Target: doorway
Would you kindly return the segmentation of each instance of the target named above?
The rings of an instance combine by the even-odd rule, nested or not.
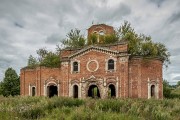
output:
[[[117,97],[116,96],[116,93],[115,86],[112,84],[110,84],[108,90],[108,97],[113,98]]]
[[[49,85],[51,86],[47,86],[47,96],[50,97],[57,96],[58,94],[57,86],[53,85]]]
[[[78,87],[79,86],[75,85],[73,87],[73,98],[78,98]]]
[[[96,98],[100,98],[100,93],[98,87],[95,85],[91,85],[88,90],[88,97]]]
[[[151,88],[151,97],[154,98],[155,96],[155,85],[152,85]]]

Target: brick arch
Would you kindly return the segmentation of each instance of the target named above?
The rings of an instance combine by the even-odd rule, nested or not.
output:
[[[36,83],[34,82],[35,83],[30,83],[29,86],[29,96],[36,96],[37,94]],[[35,92],[34,94],[32,93]],[[34,89],[34,90],[33,91],[33,89]]]
[[[106,82],[109,87],[109,83],[110,84],[116,85],[116,79],[114,78],[108,78],[107,77]]]
[[[55,83],[57,82],[51,81],[47,83],[46,82],[46,86],[56,85],[57,86],[59,84]]]
[[[103,92],[102,94],[103,91],[101,90],[103,89],[100,84],[97,83],[99,82],[92,82],[88,83],[88,84],[86,88],[86,97],[88,97],[88,92],[91,86],[95,85],[95,87],[96,85],[99,91],[100,97],[101,99],[102,97]]]
[[[148,80],[148,99],[151,98],[153,98],[158,99],[159,97],[159,89],[158,91],[159,87],[159,83],[158,80]],[[152,91],[153,93],[154,91],[153,96],[152,95]],[[154,86],[154,88],[151,87]],[[153,91],[152,90],[153,88]]]
[[[49,77],[46,81],[45,79],[44,86],[44,96],[48,96],[49,92],[48,90],[50,86],[51,87],[52,86],[57,87],[57,96],[60,96],[60,81],[56,79],[52,78],[54,77]]]

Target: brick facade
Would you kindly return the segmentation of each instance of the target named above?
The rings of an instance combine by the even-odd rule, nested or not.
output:
[[[162,92],[162,61],[156,58],[152,59],[144,59],[141,57],[133,57],[128,54],[128,46],[126,42],[123,42],[112,45],[104,46],[98,46],[94,45],[86,47],[82,49],[65,49],[60,52],[60,57],[62,61],[60,68],[54,68],[38,67],[34,69],[21,69],[20,77],[21,93],[22,96],[32,96],[34,91],[36,96],[50,96],[51,92],[58,96],[67,96],[72,97],[85,98],[94,94],[98,94],[100,98],[105,98],[113,96],[117,98],[149,98],[154,97],[158,99],[163,97]],[[93,26],[88,29],[89,34],[98,26]],[[98,89],[98,93],[93,93],[91,88],[95,87]],[[113,32],[113,28],[111,31],[109,26],[109,33]]]

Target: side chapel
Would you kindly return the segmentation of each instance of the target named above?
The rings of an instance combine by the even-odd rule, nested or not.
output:
[[[153,97],[154,98],[159,99],[163,98],[162,73],[162,69],[163,61],[158,58],[145,59],[140,56],[131,56],[128,52],[128,46],[127,42],[119,42],[119,43],[102,46],[98,45],[93,45],[82,48],[72,49],[68,49],[68,48],[61,50],[59,56],[61,60],[61,65],[57,68],[49,68],[40,66],[33,69],[22,68],[20,72],[20,94],[23,96],[46,96],[51,97],[55,95],[58,96],[72,97],[77,98],[98,97],[103,99],[111,97],[118,98],[144,98],[148,99]],[[92,25],[88,30],[88,36],[94,33],[98,35],[97,36],[110,34],[114,33],[114,27],[103,24],[99,24],[97,25]],[[99,36],[98,41],[99,43]]]

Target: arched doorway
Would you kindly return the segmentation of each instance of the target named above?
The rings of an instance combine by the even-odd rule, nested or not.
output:
[[[116,98],[114,97],[116,97],[116,93],[115,86],[112,84],[110,84],[108,88],[108,97]]]
[[[78,87],[79,86],[75,85],[73,87],[73,98],[78,98]]]
[[[58,94],[57,86],[55,85],[51,85],[47,86],[47,96],[50,97],[57,96]]]
[[[32,96],[35,96],[36,93],[34,92],[36,92],[35,87],[32,87]]]
[[[91,85],[88,90],[88,97],[96,98],[100,98],[100,93],[98,87],[95,85]]]
[[[151,85],[151,97],[155,97],[155,85]]]

